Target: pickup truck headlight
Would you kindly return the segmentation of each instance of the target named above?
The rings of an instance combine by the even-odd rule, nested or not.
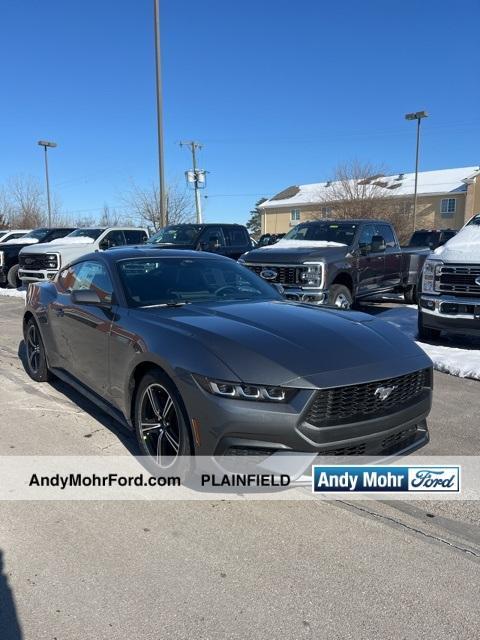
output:
[[[281,403],[287,402],[296,394],[296,389],[233,382],[216,380],[193,374],[193,377],[199,386],[207,392],[217,396],[239,400]]]
[[[435,288],[435,279],[444,263],[432,260],[427,260],[424,265],[422,276],[422,291],[425,293],[436,293]]]
[[[60,258],[58,254],[48,254],[46,255],[47,261],[47,268],[55,269],[59,269],[61,265],[60,264]]]
[[[4,252],[2,251],[0,251],[0,266],[3,266],[4,264]]]
[[[308,268],[300,273],[300,279],[303,287],[323,288],[325,268],[325,264],[323,263],[306,262],[302,264]]]

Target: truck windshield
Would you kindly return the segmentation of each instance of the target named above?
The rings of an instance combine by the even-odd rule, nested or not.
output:
[[[39,228],[30,232],[24,236],[22,237],[25,238],[30,238],[34,239],[41,240],[46,237],[50,230],[49,228]]]
[[[189,244],[187,245],[193,244],[202,229],[202,225],[195,225],[170,225],[160,230],[147,241],[147,244],[177,244],[182,245]]]
[[[438,236],[437,232],[431,232],[425,231],[421,232],[417,231],[412,236],[409,243],[409,246],[414,247],[428,247],[434,244]]]
[[[67,235],[67,237],[89,237],[95,240],[106,230],[103,228],[79,228]]]
[[[344,244],[348,246],[352,245],[358,224],[347,223],[317,222],[319,223],[302,224],[298,225],[284,236],[284,240],[302,240],[334,242]]]
[[[473,219],[469,221],[468,225],[475,225],[480,226],[480,213],[472,218]]]

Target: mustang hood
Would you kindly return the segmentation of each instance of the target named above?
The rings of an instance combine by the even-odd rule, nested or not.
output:
[[[388,378],[431,366],[430,360],[412,341],[392,325],[360,313],[324,309],[293,303],[272,301],[245,303],[221,303],[207,307],[194,304],[176,308],[141,310],[149,316],[149,321],[180,330],[190,336],[216,355],[240,380],[251,383],[308,387],[341,385]],[[207,374],[199,362],[197,373]]]

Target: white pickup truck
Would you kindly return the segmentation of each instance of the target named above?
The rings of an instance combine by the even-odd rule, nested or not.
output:
[[[149,235],[147,229],[130,227],[99,227],[97,228],[79,228],[63,238],[39,245],[27,246],[20,251],[18,276],[23,283],[48,281],[54,279],[59,270],[68,264],[84,255],[118,246],[142,244],[148,239]]]
[[[459,233],[429,256],[424,265],[421,280],[421,291],[419,298],[418,331],[419,337],[427,340],[439,337],[441,332],[480,336],[480,214],[477,214],[465,225]]]

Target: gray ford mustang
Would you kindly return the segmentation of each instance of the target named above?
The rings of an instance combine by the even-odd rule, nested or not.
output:
[[[136,432],[141,454],[152,456],[160,467],[174,469],[186,455],[273,454],[286,451],[340,455],[391,455],[413,451],[428,442],[426,419],[431,407],[432,381],[431,360],[408,338],[391,325],[365,314],[284,301],[280,293],[252,272],[228,258],[204,253],[139,247],[114,249],[85,256],[62,270],[54,281],[29,286],[23,323],[28,372],[39,383],[53,375],[63,379]]]

